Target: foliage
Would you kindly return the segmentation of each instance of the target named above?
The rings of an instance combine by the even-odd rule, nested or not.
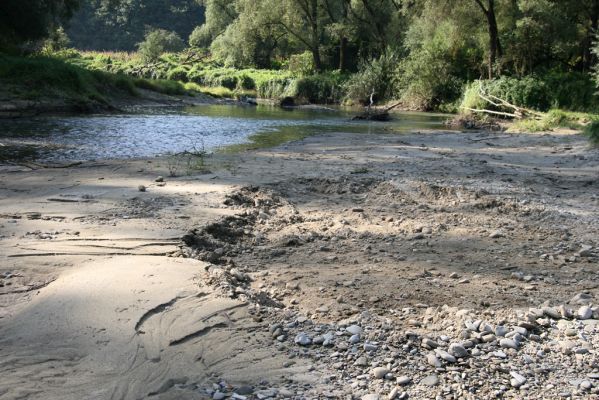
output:
[[[300,54],[290,55],[288,63],[288,69],[294,74],[301,76],[307,76],[312,74],[315,72],[315,68],[312,54],[309,52],[304,52]]]
[[[545,111],[551,108],[575,111],[596,111],[599,107],[599,100],[593,91],[589,75],[577,73],[565,73],[551,72],[542,76],[532,75],[521,78],[503,77],[490,81],[475,81],[466,87],[462,101],[461,108],[471,108],[476,109],[489,108],[488,104],[477,95],[482,84],[485,92],[503,99],[517,106]]]
[[[321,104],[336,103],[340,102],[344,96],[342,88],[345,78],[343,75],[334,72],[332,73],[325,73],[297,78],[290,86],[287,90],[287,95],[291,96],[297,99],[301,102],[317,103]]]
[[[43,39],[47,37],[59,27],[61,23],[69,19],[79,5],[79,0],[3,0],[0,3],[0,49],[7,47],[13,44],[19,44],[27,41]]]
[[[76,101],[88,101],[106,103],[109,93],[119,93],[131,95],[135,95],[135,89],[131,79],[121,75],[115,75],[100,71],[90,71],[55,58],[38,56],[34,57],[26,57],[4,56],[0,55],[0,83],[17,87],[24,97],[37,98],[44,97],[56,97]]]
[[[157,60],[163,54],[169,52],[178,52],[183,50],[185,46],[181,38],[174,32],[161,29],[156,29],[148,32],[145,36],[144,41],[138,45],[139,52],[143,60],[147,62],[152,62]]]
[[[142,40],[148,29],[164,29],[175,32],[182,38],[187,39],[195,27],[204,21],[204,8],[195,0],[86,0],[81,2],[81,6],[66,27],[67,33],[71,39],[74,46],[79,49],[133,51]]]
[[[394,53],[389,53],[362,65],[359,72],[353,75],[347,82],[345,86],[346,96],[350,102],[355,101],[364,104],[369,104],[370,100],[370,96],[374,93],[373,99],[376,101],[387,99],[392,95],[394,75],[394,71],[396,62],[396,57]]]
[[[591,143],[595,146],[599,146],[599,120],[592,120],[584,129],[584,133],[588,136]]]

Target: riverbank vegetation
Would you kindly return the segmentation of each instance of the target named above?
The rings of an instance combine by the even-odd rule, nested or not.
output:
[[[177,0],[168,10],[154,0],[125,1],[98,0],[82,3],[77,10],[77,0],[70,0],[45,11],[51,18],[10,25],[1,32],[3,50],[12,47],[28,53],[43,50],[64,65],[73,65],[78,75],[85,74],[111,82],[131,92],[137,87],[180,93],[202,91],[218,97],[258,97],[277,100],[292,98],[296,103],[382,104],[397,100],[407,109],[459,112],[476,118],[482,109],[501,112],[501,107],[486,103],[477,95],[476,88],[484,85],[486,92],[511,104],[545,113],[550,110],[595,113],[599,110],[596,33],[599,25],[599,0],[460,0],[455,2],[378,0]],[[533,129],[551,126],[553,112],[542,121],[522,123]],[[82,84],[93,95],[95,85]],[[93,27],[98,35],[92,36],[86,27]]]

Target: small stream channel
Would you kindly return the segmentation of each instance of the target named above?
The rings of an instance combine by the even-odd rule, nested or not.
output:
[[[266,147],[316,134],[331,132],[398,134],[414,130],[447,129],[442,126],[448,115],[424,113],[396,113],[392,122],[351,121],[351,116],[356,114],[355,110],[313,108],[289,110],[266,106],[206,105],[175,109],[146,110],[142,113],[121,115],[40,117],[0,120],[0,160],[29,159],[40,161],[69,161],[136,158],[150,157],[203,148],[208,151],[234,145],[238,148],[251,147]]]

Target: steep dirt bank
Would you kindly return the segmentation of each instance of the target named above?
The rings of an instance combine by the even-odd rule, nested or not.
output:
[[[214,156],[209,162],[210,174],[170,178],[163,160],[91,163],[65,169],[41,169],[7,166],[0,171],[0,252],[1,256],[0,398],[156,398],[165,399],[244,398],[492,398],[591,398],[598,394],[597,326],[599,207],[599,151],[590,149],[582,136],[569,134],[523,135],[436,132],[401,135],[326,134],[269,150]],[[160,174],[166,182],[154,182]]]

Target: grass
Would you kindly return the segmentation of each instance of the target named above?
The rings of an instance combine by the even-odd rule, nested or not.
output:
[[[71,51],[66,51],[53,56],[42,55],[23,57],[4,55],[0,54],[0,84],[8,89],[12,95],[19,98],[32,100],[47,99],[51,101],[61,100],[67,103],[76,104],[98,104],[109,105],[112,98],[132,97],[140,95],[137,89],[144,89],[170,95],[178,95],[193,94],[195,88],[188,87],[180,82],[158,79],[136,78],[120,73],[115,73],[93,68],[89,63],[82,62],[79,53]]]
[[[551,131],[560,128],[564,128],[582,131],[589,139],[592,145],[599,146],[599,114],[586,113],[580,112],[572,112],[560,110],[551,110],[540,120],[531,120],[531,119],[516,121],[509,130],[521,132],[540,132]]]
[[[590,122],[599,118],[598,115],[586,113],[565,111],[553,109],[546,113],[541,120],[526,119],[514,122],[511,129],[514,130],[528,132],[536,132],[549,131],[560,128],[564,128],[578,130],[583,130]]]

